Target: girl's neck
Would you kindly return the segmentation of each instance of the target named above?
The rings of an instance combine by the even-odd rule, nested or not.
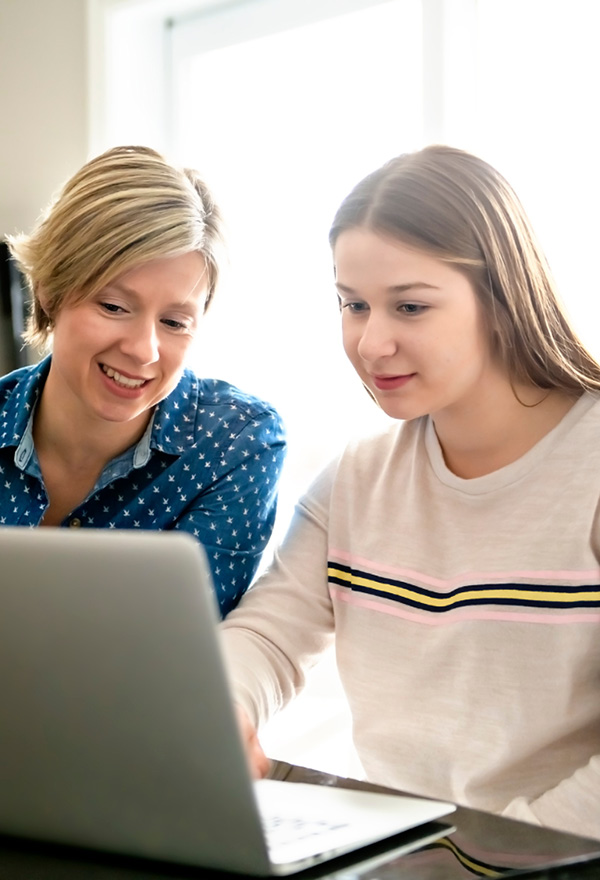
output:
[[[498,386],[480,406],[468,412],[434,414],[432,418],[447,466],[457,476],[467,479],[483,476],[508,465],[522,457],[545,436],[557,426],[578,398],[557,389],[541,389],[531,386],[512,386],[509,382]]]

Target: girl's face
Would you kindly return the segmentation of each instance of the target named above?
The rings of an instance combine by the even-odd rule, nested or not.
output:
[[[508,380],[492,355],[482,307],[469,280],[450,265],[391,237],[385,237],[360,226],[341,233],[334,247],[335,273],[342,315],[343,344],[349,358],[361,379],[387,414],[394,418],[406,420],[425,415],[473,413],[473,408],[489,399],[492,384]]]

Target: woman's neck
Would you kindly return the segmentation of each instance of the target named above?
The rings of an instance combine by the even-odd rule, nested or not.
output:
[[[43,460],[51,457],[55,463],[62,462],[73,470],[102,470],[107,463],[139,440],[146,429],[151,413],[145,413],[143,419],[137,419],[131,422],[115,423],[99,419],[93,422],[80,416],[76,411],[72,411],[64,400],[59,406],[51,398],[51,394],[46,394],[46,387],[42,393],[34,418],[33,434],[36,451],[43,471]]]

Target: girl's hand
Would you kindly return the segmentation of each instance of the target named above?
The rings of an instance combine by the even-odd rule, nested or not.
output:
[[[270,766],[270,762],[264,753],[258,739],[257,732],[244,709],[237,704],[236,709],[238,724],[241,733],[247,760],[251,774],[254,779],[259,779],[264,778],[268,774]]]

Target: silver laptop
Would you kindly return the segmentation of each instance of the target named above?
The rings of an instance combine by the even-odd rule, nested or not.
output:
[[[454,805],[443,802],[273,780],[251,781],[239,737],[219,644],[216,607],[209,569],[202,548],[187,534],[41,528],[0,528],[0,693],[3,697],[0,730],[0,833],[255,875],[286,874],[429,822],[453,811]],[[266,837],[267,813],[277,813],[278,831],[290,824],[301,830],[295,841],[271,849]],[[444,833],[423,828],[424,836]]]

